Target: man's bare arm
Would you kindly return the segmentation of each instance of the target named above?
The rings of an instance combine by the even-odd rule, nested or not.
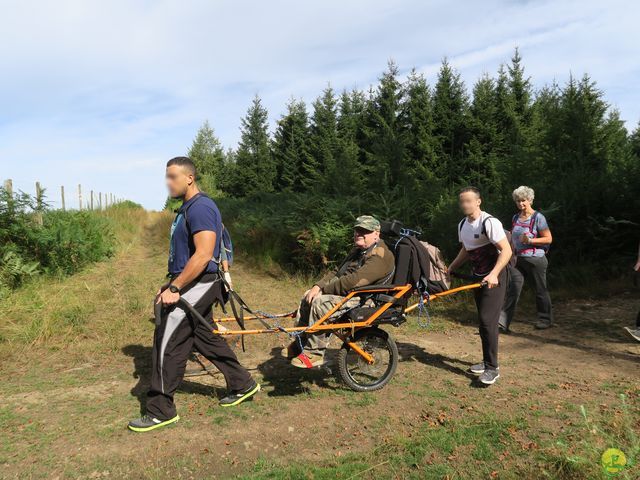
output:
[[[506,267],[510,260],[512,255],[512,251],[511,247],[507,238],[504,238],[498,242],[497,246],[500,250],[500,253],[496,262],[496,264],[490,274],[498,275],[502,270]]]
[[[204,270],[213,256],[216,239],[216,233],[212,231],[201,231],[193,235],[194,246],[196,250],[190,258],[182,272],[170,283],[181,289],[197,278]]]
[[[458,254],[452,263],[450,264],[449,269],[449,273],[453,272],[454,271],[461,266],[466,262],[468,258],[468,254],[465,248],[463,247],[462,246]]]

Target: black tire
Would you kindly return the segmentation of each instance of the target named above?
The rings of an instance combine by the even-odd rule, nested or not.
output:
[[[376,327],[358,330],[355,334],[352,341],[365,351],[374,356],[374,364],[370,365],[357,353],[345,343],[338,354],[338,370],[341,380],[354,391],[363,392],[368,392],[381,389],[389,382],[396,370],[399,356],[396,343],[388,333]]]

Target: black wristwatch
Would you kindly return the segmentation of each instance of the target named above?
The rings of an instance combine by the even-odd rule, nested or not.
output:
[[[180,289],[174,285],[172,284],[170,284],[168,288],[173,293],[180,293]]]

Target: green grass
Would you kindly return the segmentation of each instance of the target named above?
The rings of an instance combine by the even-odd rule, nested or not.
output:
[[[638,466],[638,456],[640,452],[640,441],[637,431],[637,408],[633,409],[629,404],[628,398],[624,395],[620,395],[619,405],[606,408],[599,413],[588,409],[582,404],[579,408],[581,420],[567,432],[566,437],[558,439],[553,447],[548,449],[540,458],[551,467],[554,473],[562,478],[608,478],[599,465],[600,456],[608,448],[616,448],[623,451],[627,460],[627,468],[620,473],[615,475],[615,478],[630,479],[636,479],[640,473]]]
[[[505,448],[516,448],[508,433],[508,428],[522,428],[526,426],[521,420],[500,420],[490,417],[477,422],[457,422],[437,427],[423,426],[410,438],[397,437],[390,442],[376,447],[370,453],[341,455],[329,458],[322,462],[302,463],[296,462],[292,465],[282,465],[264,458],[255,465],[253,472],[240,476],[241,479],[266,479],[279,480],[308,479],[389,478],[440,478],[458,471],[455,462],[463,455],[466,459],[462,462],[475,464],[467,470],[467,474],[477,474],[476,478],[485,478],[495,469],[500,469],[500,454]]]
[[[500,418],[492,413],[434,425],[424,424],[408,438],[399,436],[363,454],[337,454],[320,461],[284,463],[262,457],[254,466],[253,471],[238,477],[247,480],[339,479],[360,478],[406,478],[410,479],[439,478],[491,478],[493,471],[497,478],[602,479],[609,478],[600,465],[600,457],[605,449],[612,446],[621,449],[627,455],[627,469],[614,477],[627,480],[638,478],[637,459],[640,447],[634,428],[635,416],[622,396],[619,407],[622,412],[619,425],[601,418],[593,419],[582,406],[579,419],[574,415],[573,420],[582,420],[560,435],[531,435],[538,420],[521,416]],[[385,428],[387,422],[380,416],[373,431]]]
[[[111,279],[117,288],[117,293],[125,297],[124,308],[127,313],[139,312],[146,305],[140,304],[137,286],[140,282],[139,273],[128,273],[127,269],[117,269],[108,263],[90,263],[100,258],[87,257],[74,277],[65,277],[60,275],[35,277],[0,301],[0,307],[5,314],[6,321],[0,323],[0,344],[5,343],[16,347],[41,343],[68,341],[91,330],[92,314],[101,308],[99,304],[108,300],[113,294],[113,289],[104,287],[105,280]],[[109,230],[105,238],[115,235],[119,251],[125,251],[139,240],[140,232],[147,214],[144,210],[127,208],[121,206],[110,208],[102,212],[82,212],[86,217],[93,216],[101,220],[98,225],[109,225]]]

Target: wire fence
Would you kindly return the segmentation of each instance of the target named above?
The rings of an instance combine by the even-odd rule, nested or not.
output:
[[[65,210],[102,210],[117,203],[126,200],[112,193],[106,193],[98,191],[83,189],[81,184],[66,190],[64,185],[60,186],[56,194],[47,189],[45,194],[45,189],[39,181],[36,181],[33,196],[36,200],[39,210],[45,203],[49,208]],[[12,195],[14,191],[13,179],[6,179],[3,183],[3,188]],[[26,193],[31,193],[28,191],[20,190]]]

